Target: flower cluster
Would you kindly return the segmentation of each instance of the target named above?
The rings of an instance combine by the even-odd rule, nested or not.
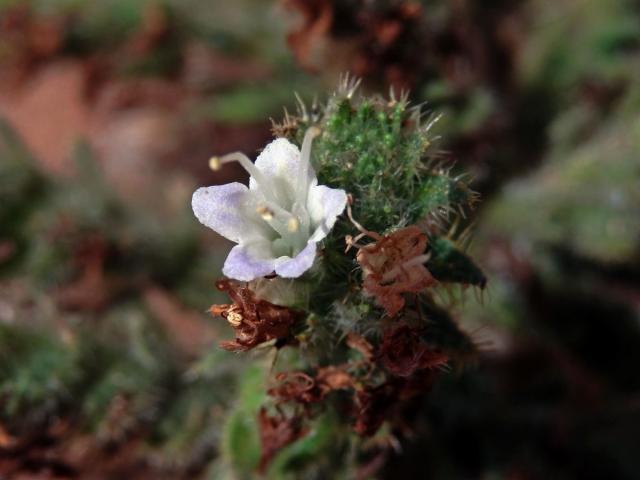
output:
[[[455,236],[441,232],[445,212],[455,212],[472,203],[476,196],[457,178],[448,177],[448,170],[424,158],[431,122],[423,126],[420,112],[407,108],[406,99],[355,98],[357,83],[347,81],[323,108],[315,107],[310,113],[300,101],[298,116],[286,116],[284,124],[273,127],[282,136],[269,143],[253,163],[245,154],[235,153],[209,159],[213,171],[230,162],[237,162],[250,174],[249,185],[234,183],[197,189],[193,196],[192,207],[200,222],[235,243],[222,268],[225,277],[216,285],[232,299],[230,304],[212,306],[211,312],[224,318],[235,331],[235,339],[221,344],[224,349],[243,352],[262,346],[288,350],[277,357],[267,380],[266,398],[256,420],[263,454],[256,468],[265,471],[277,452],[308,433],[311,422],[319,421],[332,403],[338,420],[363,437],[376,434],[384,423],[406,425],[410,402],[429,391],[434,381],[454,361],[473,349],[473,344],[432,294],[440,285],[455,282],[485,286],[481,272],[457,246]],[[372,228],[366,230],[358,220]]]

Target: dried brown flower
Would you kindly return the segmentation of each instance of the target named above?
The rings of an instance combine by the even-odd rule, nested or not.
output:
[[[305,405],[309,405],[321,402],[330,392],[337,390],[342,390],[347,389],[353,386],[353,378],[346,370],[346,365],[340,366],[331,366],[319,368],[314,377],[302,372],[282,372],[277,375],[275,379],[281,383],[276,387],[269,389],[268,393],[280,402],[293,401]]]
[[[435,368],[445,365],[448,359],[447,355],[435,349],[429,347],[421,338],[421,329],[412,328],[407,325],[400,325],[385,331],[380,346],[378,357],[387,371],[394,375],[402,377],[408,377],[418,370]]]
[[[252,291],[244,284],[225,279],[217,282],[216,286],[220,290],[226,292],[232,300],[233,304],[217,305],[212,306],[210,311],[214,315],[219,315],[226,319],[236,332],[236,340],[223,342],[219,345],[226,350],[235,351],[247,351],[265,342],[275,339],[280,340],[285,339],[289,336],[291,328],[301,316],[301,312],[285,307],[276,305],[264,300],[257,299]]]
[[[423,264],[429,257],[424,253],[427,245],[427,237],[417,226],[410,226],[384,236],[371,232],[365,233],[375,239],[375,242],[360,247],[356,258],[363,271],[363,288],[365,293],[375,297],[377,301],[387,312],[390,316],[394,316],[403,308],[405,301],[402,294],[412,292],[416,293],[433,284],[435,280]]]
[[[391,375],[383,384],[358,386],[353,399],[354,431],[362,436],[371,436],[379,429],[383,422],[389,421],[397,427],[406,422],[407,409],[413,399],[429,390],[438,374],[436,368],[445,365],[448,359],[445,354],[428,346],[421,338],[422,330],[404,324],[388,329],[384,334],[375,357]]]
[[[406,424],[406,414],[412,400],[430,390],[437,375],[434,370],[424,369],[409,377],[394,377],[382,384],[374,387],[370,386],[357,390],[354,399],[353,411],[355,418],[353,428],[356,433],[362,436],[372,436],[386,420],[397,426]]]
[[[258,469],[261,473],[265,472],[269,464],[278,451],[283,448],[306,435],[309,430],[302,425],[301,417],[286,418],[282,413],[276,416],[269,416],[263,407],[259,412],[258,417],[258,422],[261,445],[261,456]]]
[[[396,403],[397,399],[397,391],[391,383],[384,383],[382,385],[357,391],[354,399],[356,418],[353,428],[356,433],[362,436],[371,436],[377,431],[388,416],[390,411]]]

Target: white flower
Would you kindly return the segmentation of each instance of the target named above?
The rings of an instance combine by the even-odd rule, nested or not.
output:
[[[217,170],[222,164],[235,161],[240,163],[250,175],[249,187],[237,182],[223,185],[199,188],[193,195],[192,208],[200,222],[237,244],[230,252],[223,267],[223,273],[228,277],[243,281],[248,281],[276,272],[280,277],[293,278],[298,277],[311,267],[314,261],[318,242],[325,238],[346,206],[347,196],[344,190],[318,185],[316,175],[310,163],[311,141],[321,132],[313,126],[305,134],[301,151],[293,144],[283,138],[278,138],[267,145],[254,164],[243,153],[234,153],[221,157],[213,157],[210,161],[210,166]]]

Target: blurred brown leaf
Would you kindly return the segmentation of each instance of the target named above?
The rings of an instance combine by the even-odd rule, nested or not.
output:
[[[73,170],[70,160],[70,153],[77,140],[89,134],[89,110],[84,96],[85,86],[85,75],[82,65],[75,61],[60,61],[51,64],[38,71],[18,89],[0,89],[0,112],[20,134],[28,147],[41,162],[43,167],[50,172],[69,175]]]
[[[328,33],[333,22],[333,16],[334,10],[332,0],[284,0],[283,3],[289,9],[295,10],[301,14],[302,18],[301,25],[287,36],[287,41],[295,56],[297,61],[306,68],[314,70],[315,68],[310,60],[312,56],[312,49],[318,45],[326,34]]]
[[[65,310],[98,311],[106,307],[117,290],[118,282],[105,276],[104,265],[108,252],[108,247],[104,239],[97,235],[93,235],[84,240],[76,249],[73,263],[79,275],[68,284],[57,289],[54,293],[54,297],[61,308]]]
[[[0,240],[0,264],[10,259],[14,254],[16,250],[16,246],[14,242],[7,240]]]
[[[196,357],[216,339],[216,335],[212,327],[206,323],[204,318],[200,314],[185,307],[169,292],[157,286],[150,286],[144,290],[144,301],[151,312],[163,325],[170,334],[173,341],[181,351],[191,357]]]

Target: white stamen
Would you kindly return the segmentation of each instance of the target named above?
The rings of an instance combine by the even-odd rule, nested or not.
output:
[[[256,210],[265,220],[269,220],[274,217],[280,218],[281,220],[286,221],[293,216],[292,214],[277,204],[273,202],[266,201],[261,203],[256,209]],[[270,213],[271,218],[266,218],[265,217],[265,213],[267,217],[268,217]]]
[[[310,217],[307,209],[302,205],[297,202],[293,204],[292,213],[300,222],[299,229],[301,234],[305,236],[309,236],[310,222]]]
[[[270,227],[274,229],[282,238],[286,242],[293,246],[296,246],[298,242],[298,236],[294,234],[299,231],[299,223],[297,218],[283,208],[272,202],[265,202],[256,208],[256,212],[268,223]]]
[[[273,201],[277,202],[280,200],[276,192],[272,189],[271,184],[262,173],[246,155],[241,152],[234,152],[220,157],[214,156],[209,161],[209,167],[213,170],[219,170],[225,163],[237,162],[244,168],[259,186],[265,195],[269,197]]]
[[[306,131],[301,148],[300,161],[299,175],[297,184],[296,201],[302,205],[306,205],[308,190],[308,175],[310,164],[310,160],[311,146],[313,139],[317,137],[322,131],[317,127],[313,126]]]

